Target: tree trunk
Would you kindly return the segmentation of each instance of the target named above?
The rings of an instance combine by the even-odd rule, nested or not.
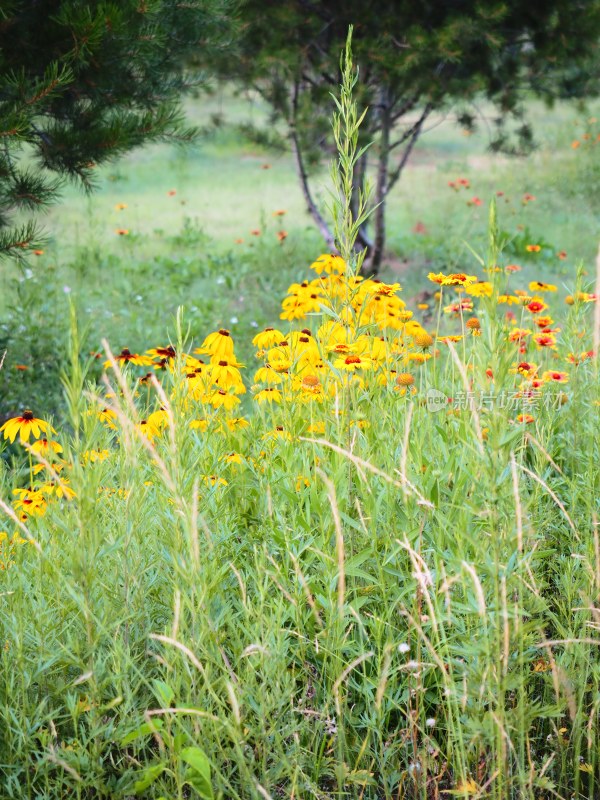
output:
[[[365,270],[374,275],[378,274],[381,264],[384,252],[386,237],[385,210],[388,179],[391,133],[393,123],[390,105],[388,101],[387,93],[384,93],[381,105],[381,118],[378,162],[374,200],[376,207],[372,217],[374,232],[374,237],[371,254]]]
[[[368,164],[368,152],[365,152],[361,157],[355,167],[353,181],[353,191],[351,203],[351,208],[354,220],[358,217],[359,201],[359,192],[364,191]],[[373,243],[367,232],[366,223],[359,230],[355,247],[356,250],[371,249]]]

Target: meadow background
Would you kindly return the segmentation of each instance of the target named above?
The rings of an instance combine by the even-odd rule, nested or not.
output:
[[[44,450],[41,465],[18,444],[1,444],[0,496],[3,522],[1,583],[0,784],[4,798],[301,799],[438,800],[445,797],[541,800],[596,797],[600,778],[599,724],[600,539],[598,529],[599,388],[593,301],[600,198],[600,106],[531,108],[540,147],[526,159],[491,156],[485,130],[467,136],[449,117],[421,139],[388,207],[389,251],[381,279],[402,284],[402,297],[430,338],[406,342],[381,364],[384,381],[336,373],[340,389],[323,404],[305,399],[320,381],[282,392],[281,402],[253,402],[254,336],[279,321],[280,302],[291,283],[313,278],[308,269],[323,247],[305,212],[290,155],[244,136],[248,123],[269,127],[262,103],[223,86],[211,98],[188,101],[189,115],[204,123],[211,113],[220,123],[194,148],[148,147],[99,172],[99,190],[88,199],[70,190],[47,218],[53,241],[26,266],[2,262],[0,412],[3,421],[28,407],[55,428],[61,451]],[[548,378],[530,421],[499,403],[483,410],[466,406],[431,413],[422,397],[431,386],[451,399],[469,388],[515,392],[538,374],[507,338],[512,328],[498,299],[505,279],[526,291],[530,280],[557,285],[545,295],[560,331],[560,351],[531,347],[526,357],[559,378]],[[249,390],[236,409],[212,409],[202,393],[190,401],[184,354],[222,326],[231,331]],[[477,327],[466,328],[464,314],[441,315],[428,273],[466,273],[494,283],[493,295],[476,298]],[[109,351],[139,353],[172,343],[179,355],[160,375],[162,388],[139,381],[149,365],[117,364]],[[452,348],[432,336],[467,334]],[[329,175],[322,172],[320,198],[328,199]],[[490,223],[490,204],[496,199],[498,233]],[[517,263],[523,270],[515,274],[493,268]],[[296,324],[317,328],[324,320],[311,317]],[[459,178],[470,185],[457,191],[448,185]]]
[[[45,412],[58,413],[62,391],[56,380],[65,357],[68,334],[68,299],[72,297],[87,328],[89,351],[99,350],[105,336],[117,351],[126,346],[134,352],[172,336],[176,310],[182,305],[193,337],[220,326],[229,327],[242,342],[248,341],[253,330],[275,321],[281,297],[324,247],[305,209],[291,152],[266,147],[264,141],[275,140],[266,107],[260,98],[219,85],[213,95],[186,102],[189,120],[207,129],[206,137],[192,147],[165,145],[147,147],[98,172],[98,191],[87,197],[75,189],[65,191],[61,205],[49,211],[46,221],[51,243],[24,271],[10,262],[0,264],[3,289],[0,299],[0,349],[8,351],[4,370],[0,374],[0,416],[7,417],[42,393]],[[426,281],[428,271],[468,271],[476,262],[468,247],[481,251],[487,236],[488,203],[497,193],[499,226],[513,242],[512,259],[525,268],[524,280],[534,277],[572,288],[578,263],[593,275],[593,261],[599,236],[600,106],[592,100],[584,110],[562,103],[551,109],[532,102],[531,113],[538,147],[530,157],[509,157],[490,153],[484,106],[477,133],[469,134],[458,126],[452,114],[432,120],[430,131],[418,142],[405,174],[389,198],[389,247],[381,278],[401,282],[406,299],[432,288]],[[328,203],[329,176],[326,168],[315,180],[321,205]],[[523,247],[535,241],[549,243],[553,253],[528,254]],[[458,178],[466,178],[471,185],[456,192],[447,185]],[[568,257],[562,261],[553,255],[564,250]],[[276,235],[282,230],[288,237],[281,243]],[[253,129],[265,132],[263,136],[249,135]],[[536,200],[523,203],[528,193]],[[468,205],[476,197],[482,205]]]

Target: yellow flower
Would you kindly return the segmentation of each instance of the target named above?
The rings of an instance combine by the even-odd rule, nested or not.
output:
[[[49,496],[54,495],[58,498],[63,498],[69,500],[73,499],[76,495],[74,491],[66,481],[63,480],[59,482],[49,482],[41,486],[40,491]]]
[[[133,353],[127,348],[123,348],[120,354],[116,356],[114,360],[121,366],[130,363],[137,366],[150,366],[153,364],[153,360],[149,356]],[[109,360],[103,363],[105,368],[111,368],[113,363]]]
[[[284,339],[284,334],[272,327],[267,327],[261,332],[255,335],[251,343],[258,349],[267,349]]]
[[[534,293],[548,291],[554,292],[557,291],[557,287],[555,285],[542,282],[538,281],[531,281],[528,286],[530,292]]]
[[[155,428],[159,431],[166,427],[168,423],[168,412],[164,408],[160,408],[149,415],[147,420],[149,424]]]
[[[333,273],[337,273],[341,274],[345,272],[346,268],[346,263],[341,257],[331,254],[322,254],[317,260],[310,265],[310,269],[313,269],[319,276],[323,273],[329,275]]]
[[[205,432],[209,425],[209,419],[197,419],[193,420],[189,423],[189,427],[194,430],[200,430],[201,432]]]
[[[210,396],[210,404],[215,408],[223,407],[227,410],[230,410],[240,403],[239,399],[235,394],[223,389],[220,389]]]
[[[98,418],[111,429],[117,430],[113,420],[117,420],[117,415],[112,409],[108,408],[104,408],[98,412]]]
[[[284,379],[280,371],[273,368],[268,362],[267,364],[257,370],[254,376],[254,381],[258,383],[266,383],[269,385],[276,385],[282,383]]]
[[[4,438],[9,439],[12,444],[19,433],[20,443],[28,442],[31,435],[35,438],[39,438],[41,433],[56,432],[48,423],[40,419],[36,418],[31,410],[27,409],[22,412],[21,416],[10,419],[0,428],[0,432],[4,432]]]
[[[14,489],[12,493],[19,498],[12,503],[16,511],[21,511],[28,516],[43,516],[47,508],[47,502],[41,491],[29,489]]]
[[[63,449],[59,442],[44,438],[40,438],[31,445],[31,451],[37,453],[47,459],[50,455],[62,453]]]
[[[262,404],[266,402],[271,403],[281,403],[282,397],[281,392],[277,389],[273,387],[268,387],[258,392],[255,396],[255,400],[260,404]]]
[[[153,441],[160,433],[159,429],[149,422],[149,420],[142,420],[134,427],[146,438],[150,441]]]
[[[211,475],[209,476],[203,476],[203,482],[212,488],[224,486],[228,486],[228,481],[223,478],[216,475]]]
[[[491,296],[493,288],[491,282],[482,281],[477,283],[469,284],[465,285],[465,292],[469,295],[475,297],[487,297]]]
[[[236,361],[235,358],[224,358],[219,356],[211,358],[210,373],[211,380],[222,389],[227,390],[232,388],[235,394],[245,393],[245,389],[239,368],[244,366]]]
[[[231,464],[236,465],[240,465],[244,463],[244,457],[240,453],[232,452],[225,455],[220,458],[220,460],[229,465]]]
[[[221,329],[208,335],[205,339],[201,347],[195,349],[194,352],[200,354],[209,354],[214,357],[218,357],[226,359],[233,358],[234,350],[234,345],[229,331],[225,329]]]
[[[228,427],[232,432],[238,429],[248,428],[250,424],[246,418],[240,417],[232,418],[225,420]]]
[[[358,369],[373,369],[373,362],[370,358],[360,355],[350,354],[341,358],[337,358],[334,362],[334,366],[338,369],[353,372]]]
[[[106,449],[98,451],[99,450],[88,450],[83,453],[83,459],[84,463],[94,463],[98,461],[103,461],[110,457],[110,451]]]

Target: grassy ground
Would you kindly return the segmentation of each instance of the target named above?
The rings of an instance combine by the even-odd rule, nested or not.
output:
[[[540,120],[545,145],[527,162],[490,161],[481,141],[441,125],[425,140],[390,209],[390,254],[385,276],[391,285],[355,281],[338,259],[327,263],[333,275],[323,281],[306,268],[321,247],[303,214],[288,157],[254,152],[226,128],[193,154],[146,150],[122,165],[86,206],[72,193],[50,219],[56,242],[19,278],[5,268],[4,336],[11,349],[0,375],[5,413],[24,401],[36,411],[44,435],[33,448],[2,440],[0,465],[0,794],[4,799],[163,800],[443,800],[541,800],[597,797],[600,783],[600,666],[598,644],[600,577],[599,371],[600,316],[590,290],[595,282],[597,150],[591,144],[572,149],[574,124],[565,108]],[[280,299],[290,282],[308,279],[283,304],[300,312],[291,322],[279,320]],[[139,355],[91,357],[103,336]],[[487,201],[499,190],[499,230],[488,224]],[[440,293],[420,305],[411,295],[426,287]],[[434,285],[427,272],[466,272]],[[32,427],[26,417],[10,422],[7,433]],[[447,184],[460,176],[471,186],[456,193]],[[251,111],[242,102],[230,106],[238,120]],[[176,350],[141,354],[171,340]]]

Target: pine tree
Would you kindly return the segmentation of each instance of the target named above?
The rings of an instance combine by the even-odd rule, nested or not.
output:
[[[210,65],[212,55],[228,43],[232,29],[233,0],[46,0],[0,0],[0,255],[23,256],[40,245],[42,233],[32,215],[56,201],[63,181],[71,179],[88,191],[94,187],[97,167],[147,142],[191,139],[197,132],[185,123],[179,100],[181,93],[203,79],[197,72],[193,77],[186,67],[191,58],[201,56],[204,65]]]
[[[532,132],[527,122],[527,105],[534,95],[550,102],[559,97],[580,97],[597,92],[600,74],[597,50],[600,33],[600,0],[389,0],[244,0],[241,11],[243,27],[240,58],[219,63],[221,74],[258,90],[271,106],[275,119],[286,122],[302,190],[309,210],[331,249],[336,246],[331,230],[314,197],[310,184],[311,167],[332,151],[329,121],[332,104],[330,93],[340,84],[340,56],[350,24],[354,25],[353,51],[360,72],[357,99],[361,108],[369,107],[360,144],[375,142],[356,166],[355,187],[360,189],[370,166],[374,175],[374,211],[369,228],[362,228],[358,242],[369,249],[368,269],[376,273],[383,257],[386,236],[385,201],[401,175],[416,142],[431,123],[432,114],[452,110],[463,127],[475,125],[480,100],[490,102],[496,110],[491,140],[492,147],[518,153],[531,145]]]

